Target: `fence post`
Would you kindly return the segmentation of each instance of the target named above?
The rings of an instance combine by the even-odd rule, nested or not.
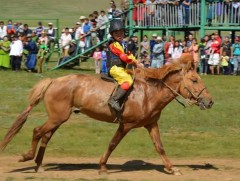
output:
[[[130,7],[129,14],[129,36],[132,36],[133,34],[133,0],[129,0],[129,9]]]
[[[205,29],[206,19],[206,12],[207,14],[206,7],[206,0],[202,0],[201,3],[201,13],[200,28],[200,38],[204,37],[205,33]]]

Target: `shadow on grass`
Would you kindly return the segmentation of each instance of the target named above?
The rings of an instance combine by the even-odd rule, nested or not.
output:
[[[131,161],[126,162],[123,164],[109,164],[107,165],[109,174],[110,173],[127,172],[135,171],[148,170],[156,170],[167,174],[169,173],[164,170],[164,165],[158,165],[142,161],[143,160],[133,160]],[[84,170],[98,170],[99,168],[99,164],[91,163],[72,164],[68,163],[48,163],[50,164],[46,164],[43,166],[45,171],[65,171]],[[174,165],[177,167],[187,167],[192,169],[193,170],[218,170],[218,168],[208,163],[207,164],[201,165],[202,164],[194,165]],[[19,172],[30,173],[30,171],[33,171],[35,167],[25,167],[27,168],[16,169],[11,171],[10,173],[15,172]]]

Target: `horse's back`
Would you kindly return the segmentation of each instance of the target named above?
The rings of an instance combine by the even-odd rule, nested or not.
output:
[[[51,85],[45,94],[44,98],[47,109],[51,109],[51,107],[55,107],[59,113],[64,110],[60,108],[70,109],[73,107],[77,107],[82,111],[80,112],[86,114],[89,116],[98,119],[103,115],[107,115],[112,118],[112,114],[107,103],[110,96],[114,89],[115,85],[114,83],[104,81],[99,78],[95,76],[82,74],[73,74],[65,76],[54,79]]]

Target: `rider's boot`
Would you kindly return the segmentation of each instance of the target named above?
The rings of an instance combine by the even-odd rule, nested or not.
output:
[[[112,108],[117,112],[120,112],[121,111],[121,107],[119,101],[126,93],[127,91],[124,90],[119,86],[116,91],[114,95],[110,97],[110,100],[109,98],[108,103],[111,107]]]

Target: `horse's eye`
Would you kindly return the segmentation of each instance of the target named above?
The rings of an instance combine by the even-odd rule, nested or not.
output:
[[[197,83],[198,81],[198,79],[196,78],[192,78],[194,77],[190,78],[190,79],[192,82],[193,83]]]
[[[196,79],[192,79],[190,80],[194,83],[197,83],[199,81]]]

